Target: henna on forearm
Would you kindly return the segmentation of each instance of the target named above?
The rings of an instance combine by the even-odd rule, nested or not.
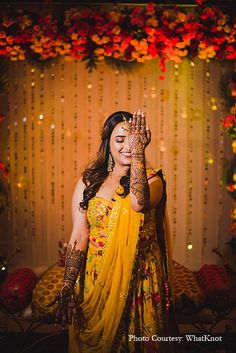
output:
[[[130,192],[137,198],[137,202],[139,206],[145,206],[147,203],[149,199],[149,188],[146,174],[145,161],[145,157],[144,153],[139,153],[133,152],[131,155],[131,164],[130,185]]]
[[[80,249],[76,249],[76,241],[73,246],[69,243],[67,253],[65,264],[64,283],[67,286],[74,286],[75,283],[79,273],[82,269],[84,265],[85,261],[86,252],[85,251]]]
[[[129,144],[131,152],[131,163],[130,186],[130,190],[131,198],[133,195],[136,199],[135,203],[145,209],[149,201],[149,187],[147,178],[146,174],[145,161],[145,149],[149,143],[151,138],[150,130],[146,126],[146,122],[145,118],[144,113],[139,109],[138,114],[134,113],[132,121],[130,123],[130,127],[128,137]]]

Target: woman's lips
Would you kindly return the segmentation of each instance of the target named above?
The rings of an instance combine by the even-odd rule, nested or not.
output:
[[[131,157],[131,153],[129,152],[121,152],[121,153],[124,157],[129,158]]]

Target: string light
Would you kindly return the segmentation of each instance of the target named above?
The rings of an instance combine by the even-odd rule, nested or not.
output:
[[[65,234],[64,235],[65,229],[65,180],[64,176],[65,166],[65,132],[64,134],[65,129],[64,110],[64,100],[62,101],[61,99],[61,109],[60,113],[61,121],[61,173],[60,177],[61,181],[60,186],[60,203],[61,223],[61,237],[64,238]],[[64,80],[65,72],[64,74],[65,65],[63,61],[60,66],[61,85],[60,89],[60,93],[61,97],[64,97]]]
[[[187,210],[186,218],[186,222],[187,234],[186,241],[188,245],[188,250],[192,250],[193,225],[193,160],[194,156],[193,151],[193,122],[194,100],[194,92],[195,70],[195,66],[190,64],[189,86],[190,96],[189,105],[189,109],[190,113],[187,120],[187,199],[186,212]]]
[[[80,98],[78,94],[78,72],[77,74],[78,67],[78,63],[76,60],[73,64],[73,73],[74,71],[73,78],[74,95],[73,100],[74,104],[73,111],[73,174],[74,182],[76,183],[78,176],[78,162],[77,158],[78,154],[78,103]]]
[[[87,134],[88,144],[88,154],[89,160],[91,157],[91,138],[92,126],[91,122],[92,118],[92,95],[91,90],[92,86],[91,79],[92,76],[91,73],[88,73],[88,82],[89,82],[87,86],[88,87],[87,94],[87,98],[88,116]]]
[[[190,243],[188,243],[187,248],[188,250],[192,250],[193,248],[192,244]]]
[[[23,198],[24,198],[23,202],[24,208],[23,206],[24,212],[23,216],[24,230],[24,240],[26,243],[29,238],[30,240],[30,234],[28,226],[29,211],[28,198],[29,191],[28,188],[29,183],[28,182],[28,150],[27,152],[28,143],[29,125],[27,122],[28,119],[25,115],[22,120],[23,122],[23,176],[21,180],[22,184],[23,192]],[[27,71],[28,71],[26,63],[24,63],[23,66],[23,81],[24,79],[23,86],[23,111],[26,112],[27,110],[27,93],[26,89],[27,85],[26,79],[27,75]],[[20,187],[19,184],[18,187]]]
[[[30,155],[31,161],[31,173],[30,177],[31,181],[31,193],[30,197],[31,203],[30,207],[31,213],[30,217],[31,221],[31,236],[34,237],[36,236],[36,226],[35,217],[36,213],[35,208],[36,205],[35,200],[35,164],[36,151],[35,144],[35,120],[34,122],[35,114],[35,68],[31,67],[30,71],[31,75],[30,79],[31,83],[30,96],[30,101],[31,127],[30,125],[31,131],[30,130],[31,140],[31,157]]]
[[[179,67],[176,63],[174,66],[174,75],[175,75],[173,91],[174,91],[173,114],[173,145],[171,151],[172,149],[172,164],[173,168],[172,177],[173,175],[172,182],[172,195],[173,199],[172,220],[173,223],[172,228],[172,234],[174,238],[177,236],[177,191],[178,169],[178,127],[179,129],[178,120],[178,103],[179,95],[178,97],[179,83]]]
[[[208,159],[209,153],[209,148],[210,126],[210,114],[209,105],[207,105],[206,108],[205,115],[205,119],[203,120],[204,126],[204,133],[203,131],[204,141],[203,157],[204,165],[204,172],[203,195],[203,212],[202,235],[202,252],[204,256],[204,254],[205,248],[207,244],[207,230],[208,232],[207,224],[207,220],[208,198],[209,176],[209,162],[208,164],[209,157]],[[206,78],[205,83],[205,92],[204,92],[207,100],[209,103],[210,97],[210,82],[209,80],[210,76],[210,72],[209,63],[208,61],[205,65],[204,63],[205,69],[205,74]]]
[[[159,159],[160,161],[160,167],[163,168],[163,154],[166,150],[166,148],[164,138],[164,90],[165,89],[161,88],[160,93],[160,141],[159,145],[160,155]]]

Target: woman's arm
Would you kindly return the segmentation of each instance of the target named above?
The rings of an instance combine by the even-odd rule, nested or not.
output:
[[[161,199],[163,191],[163,187],[161,179],[157,176],[152,178],[148,181],[146,173],[145,156],[145,149],[150,142],[151,138],[150,130],[146,129],[146,123],[145,118],[143,112],[138,111],[138,115],[134,114],[129,134],[128,136],[131,153],[131,163],[130,186],[130,191],[131,205],[134,210],[138,212],[141,212],[149,208],[155,207]]]
[[[68,245],[65,263],[65,268],[64,277],[61,289],[59,291],[48,305],[51,306],[58,301],[59,305],[56,314],[56,321],[61,321],[63,325],[72,322],[72,318],[75,314],[78,308],[75,298],[74,287],[79,274],[80,274],[84,267],[86,258],[86,253],[88,242],[88,228],[86,214],[87,213],[80,210],[79,204],[82,200],[84,187],[82,180],[79,180],[75,188],[72,199],[72,209],[73,227],[69,243]]]
[[[75,249],[79,249],[83,251],[86,251],[88,243],[88,238],[89,230],[87,220],[87,215],[86,211],[81,210],[79,205],[83,198],[83,193],[85,186],[81,178],[78,182],[75,188],[72,199],[72,214],[73,226],[71,236],[69,242],[70,246],[75,246]]]

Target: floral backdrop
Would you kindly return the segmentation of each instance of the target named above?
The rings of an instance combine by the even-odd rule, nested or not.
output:
[[[44,15],[24,10],[4,11],[0,19],[0,57],[10,59],[7,66],[1,65],[1,83],[5,80],[5,90],[1,97],[0,114],[0,213],[7,209],[9,229],[2,229],[1,247],[9,253],[18,248],[22,251],[17,260],[18,264],[50,264],[56,259],[57,241],[62,238],[68,239],[71,230],[70,201],[74,185],[87,162],[94,157],[99,144],[100,130],[105,119],[113,110],[126,109],[132,112],[141,106],[147,114],[153,134],[153,146],[148,152],[148,158],[153,165],[162,167],[166,172],[168,183],[169,209],[176,260],[196,270],[203,263],[216,261],[212,248],[217,247],[225,253],[227,240],[235,249],[235,237],[236,211],[228,195],[235,200],[236,178],[235,155],[227,168],[227,160],[236,152],[235,77],[233,73],[233,62],[236,58],[234,18],[215,6],[209,6],[207,2],[198,0],[192,9],[174,6],[161,6],[151,3],[144,6],[106,6],[102,8],[73,8],[57,15],[51,12]],[[229,145],[232,138],[232,151]]]
[[[152,3],[142,7],[127,7],[119,8],[114,6],[107,10],[92,8],[79,9],[73,8],[66,11],[59,17],[52,14],[42,16],[24,11],[10,12],[2,16],[0,23],[0,55],[8,57],[12,60],[23,60],[32,55],[41,60],[63,56],[66,60],[79,59],[85,61],[89,70],[96,66],[97,62],[110,58],[126,61],[145,62],[154,58],[159,58],[162,71],[165,71],[165,62],[171,60],[179,64],[186,58],[192,59],[199,58],[203,60],[215,58],[232,60],[236,58],[235,41],[235,25],[234,18],[225,13],[216,6],[210,6],[204,0],[196,0],[196,7],[187,10],[182,7],[174,6],[165,7]]]

